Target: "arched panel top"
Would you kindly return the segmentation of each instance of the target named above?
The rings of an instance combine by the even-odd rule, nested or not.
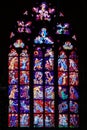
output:
[[[69,58],[74,59],[74,58],[78,58],[78,56],[75,50],[74,50],[70,52]]]
[[[21,56],[27,56],[28,58],[29,55],[27,49],[23,49],[20,55]]]
[[[18,56],[18,54],[15,49],[11,49],[9,54],[7,55],[10,56]]]
[[[43,57],[42,48],[40,47],[36,47],[34,50],[34,57]]]
[[[51,49],[53,48],[47,47],[45,53],[45,57],[54,57],[54,51]]]
[[[66,52],[62,50],[59,52],[58,58],[67,58]]]

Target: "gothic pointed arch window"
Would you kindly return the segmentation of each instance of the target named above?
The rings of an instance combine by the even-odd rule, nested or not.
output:
[[[65,16],[63,12],[57,12],[55,7],[49,2],[39,2],[32,7],[30,15],[28,10],[25,10],[21,16],[21,18],[17,20],[14,31],[10,32],[10,41],[8,57],[8,97],[9,101],[8,112],[8,127],[30,127],[45,128],[49,127],[58,128],[72,128],[79,127],[79,88],[78,90],[79,82],[79,77],[78,54],[78,50],[76,34],[74,35],[71,23],[66,22],[64,18]]]

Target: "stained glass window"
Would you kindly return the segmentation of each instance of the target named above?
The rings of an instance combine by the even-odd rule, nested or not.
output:
[[[64,13],[56,11],[57,8],[56,5],[52,7],[51,3],[45,1],[36,3],[31,8],[31,13],[29,10],[25,10],[22,14],[21,18],[16,21],[15,28],[10,34],[10,43],[8,57],[8,95],[9,99],[8,114],[8,127],[22,127],[47,128],[51,127],[56,128],[72,128],[79,127],[79,73],[77,37],[73,32],[71,23],[66,22]]]

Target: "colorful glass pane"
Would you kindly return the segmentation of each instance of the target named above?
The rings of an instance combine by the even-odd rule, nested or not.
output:
[[[18,69],[18,57],[9,57],[8,60],[8,69],[10,70],[14,70]]]
[[[69,59],[69,71],[78,71],[78,60],[76,59]]]
[[[34,127],[43,127],[43,114],[34,114]]]
[[[66,101],[61,101],[60,99],[59,103],[58,108],[59,113],[68,113],[68,102]]]
[[[70,86],[70,91],[69,89],[70,95],[70,99],[75,100],[77,100],[79,98],[78,89],[76,86]]]
[[[45,113],[54,113],[54,101],[52,100],[45,100]]]
[[[29,100],[20,100],[20,113],[29,113],[30,111],[30,104]]]
[[[9,78],[8,83],[11,84],[17,84],[18,82],[18,71],[12,70],[14,71],[9,71]]]
[[[34,113],[43,113],[43,100],[34,100]]]
[[[48,85],[54,85],[54,72],[46,71],[45,72],[45,84]]]
[[[18,114],[9,114],[8,117],[8,127],[18,127]]]
[[[43,83],[43,78],[42,80],[43,76],[43,73],[38,71],[37,71],[35,72],[34,73],[34,84],[38,84],[42,85]]]
[[[48,47],[47,49],[46,47],[45,55],[44,55],[47,59],[47,57],[50,58],[48,57],[53,58],[54,56],[54,50],[53,52],[52,48]]]
[[[69,106],[70,104],[70,112],[74,113],[78,113],[78,103],[74,101],[70,101]]]
[[[9,85],[8,96],[9,94],[9,99],[17,99],[18,97],[18,86],[16,85]]]
[[[18,113],[18,100],[9,100],[9,113]]]
[[[29,70],[29,57],[25,57],[24,56],[20,57],[20,70]]]
[[[45,114],[45,127],[55,127],[54,116],[54,114]]]
[[[35,88],[33,89],[34,93],[34,99],[43,99],[43,87],[38,85],[33,87]]]
[[[20,99],[29,99],[30,97],[30,87],[27,85],[21,85],[20,88]]]
[[[43,66],[43,59],[41,58],[34,58],[34,70],[42,70]]]
[[[79,84],[78,79],[78,73],[74,72],[70,72],[69,77],[69,84],[71,85],[78,86],[78,82]]]
[[[64,100],[68,99],[68,86],[58,86],[58,95],[60,99]]]
[[[20,114],[20,127],[29,127],[30,125],[30,115],[28,114]]]
[[[45,63],[45,69],[51,71],[54,69],[54,59],[52,58],[46,58],[44,59]]]
[[[58,59],[58,71],[67,71],[68,67],[67,66],[67,59]]]
[[[59,125],[60,129],[62,127],[68,127],[68,115],[66,114],[59,114]]]
[[[79,115],[77,114],[70,114],[70,128],[80,127],[79,126]]]
[[[66,85],[67,87],[68,83],[68,73],[66,72],[59,72],[58,75],[58,85]]]
[[[54,99],[55,98],[54,91],[54,86],[45,86],[45,99]]]
[[[28,84],[29,82],[29,71],[20,71],[20,84]]]

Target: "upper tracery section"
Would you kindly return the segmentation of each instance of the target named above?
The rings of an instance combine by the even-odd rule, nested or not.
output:
[[[38,7],[33,7],[32,9],[36,18],[37,22],[39,20],[51,21],[51,17],[55,12],[55,8],[48,7],[47,3],[46,2],[42,2]]]

